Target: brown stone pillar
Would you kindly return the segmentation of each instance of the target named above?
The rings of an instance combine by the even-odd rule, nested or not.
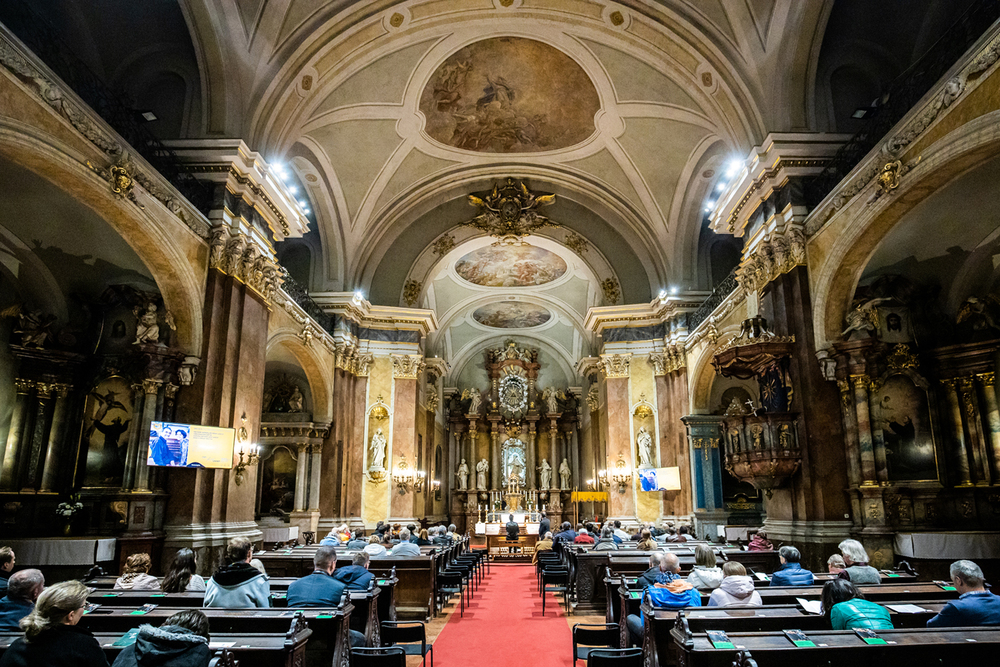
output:
[[[609,479],[616,473],[616,463],[621,455],[627,463],[627,470],[634,475],[631,463],[630,424],[631,415],[629,397],[629,365],[631,361],[631,354],[602,355],[601,359],[605,376],[606,434],[608,475]],[[608,521],[619,520],[631,523],[637,522],[635,505],[634,480],[621,491],[617,483],[611,482],[608,488],[609,500]]]
[[[961,409],[957,388],[957,381],[952,379],[942,381],[945,390],[951,433],[949,451],[955,479],[956,486],[972,486],[969,458],[967,454]]]
[[[35,384],[30,381],[18,377],[15,381],[16,398],[0,471],[0,489],[13,489],[17,482],[18,462],[23,438],[23,434],[27,413],[28,396]]]
[[[689,401],[686,369],[682,368],[679,372],[656,375],[657,414],[660,421],[659,428],[660,435],[659,450],[661,465],[667,467],[678,466],[682,490],[664,492],[663,514],[671,516],[679,517],[692,515],[693,509],[692,501],[693,483],[691,474],[689,450],[685,426],[681,419],[684,415]]]
[[[417,468],[415,447],[416,433],[417,397],[417,378],[423,365],[418,355],[405,355],[391,354],[393,369],[393,383],[392,461],[387,461],[386,467],[390,469],[390,480],[402,457],[406,460],[410,473],[414,474]],[[401,493],[392,483],[390,510],[390,520],[402,522],[415,521],[415,493],[412,487]]]
[[[60,476],[65,446],[65,434],[67,421],[68,403],[68,397],[72,387],[67,384],[53,384],[53,389],[56,393],[55,404],[43,468],[41,488],[41,492],[57,492],[62,490],[60,483]]]
[[[1000,411],[998,405],[995,388],[995,372],[979,373],[977,378],[981,387],[984,401],[990,446],[992,454],[991,460],[992,464],[991,470],[993,483],[997,484],[1000,480]]]

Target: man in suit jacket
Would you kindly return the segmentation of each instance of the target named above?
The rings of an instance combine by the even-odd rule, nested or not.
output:
[[[542,512],[539,527],[538,534],[540,538],[543,538],[545,534],[551,530],[550,520],[547,516],[546,512]]]
[[[292,607],[334,607],[338,605],[346,589],[346,584],[333,576],[336,566],[337,558],[336,549],[331,546],[320,546],[314,556],[314,571],[310,574],[297,580],[289,585],[287,593],[287,606]]]

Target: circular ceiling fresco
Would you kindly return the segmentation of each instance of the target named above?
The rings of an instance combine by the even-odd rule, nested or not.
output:
[[[460,277],[474,284],[489,287],[524,287],[542,285],[556,280],[566,273],[568,267],[565,261],[558,255],[542,248],[525,244],[520,245],[491,245],[478,249],[463,256],[455,263],[455,269]]]
[[[529,328],[539,326],[549,321],[551,317],[551,313],[545,309],[533,305],[516,302],[501,302],[484,305],[473,312],[473,318],[479,323],[489,327],[510,329],[519,328]]]
[[[579,64],[562,52],[539,41],[514,37],[502,37],[475,42],[452,54],[432,75],[421,96],[419,107],[426,119],[425,131],[432,138],[446,145],[475,152],[496,153],[520,153],[546,151],[570,147],[583,141],[595,132],[594,116],[601,106],[595,87]]]

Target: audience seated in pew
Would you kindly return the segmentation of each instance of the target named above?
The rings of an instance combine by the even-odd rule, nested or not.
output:
[[[411,535],[409,529],[402,529],[399,534],[400,542],[393,547],[390,553],[392,557],[409,556],[420,556],[421,553],[418,545],[411,540]]]
[[[108,662],[103,649],[92,634],[76,626],[84,612],[89,589],[78,581],[72,580],[58,583],[44,590],[38,598],[33,611],[19,622],[25,636],[16,639],[0,658],[0,667],[108,667]]]
[[[1000,597],[986,590],[982,569],[970,560],[959,560],[951,564],[950,573],[952,584],[959,594],[959,599],[951,601],[935,616],[926,622],[928,627],[990,626],[1000,625]]]
[[[151,564],[150,554],[142,553],[135,553],[127,557],[123,574],[117,580],[114,586],[115,589],[136,590],[160,590],[160,584],[157,578],[148,574]]]
[[[386,555],[387,551],[386,546],[382,544],[383,540],[387,543],[389,542],[388,533],[379,533],[377,532],[370,537],[368,545],[363,549],[371,557],[381,557]]]
[[[637,578],[637,586],[644,588],[659,582],[665,584],[668,580],[666,576],[666,552],[656,551],[650,555],[649,562],[650,568]]]
[[[9,546],[0,547],[0,596],[5,595],[8,584],[8,580],[12,573],[13,568],[15,564],[15,553]]]
[[[449,546],[452,544],[452,540],[447,535],[447,529],[443,526],[435,526],[428,530],[429,538],[432,545],[439,546]]]
[[[125,648],[115,660],[112,667],[207,667],[212,657],[212,652],[209,647],[210,636],[208,619],[201,611],[194,609],[187,609],[172,615],[159,627],[146,624],[140,625],[135,643]]]
[[[847,568],[843,558],[840,554],[832,554],[827,561],[828,571],[831,574],[838,574]]]
[[[773,551],[773,544],[767,539],[767,535],[765,530],[761,527],[754,535],[747,547],[747,551]]]
[[[838,545],[847,568],[838,574],[839,578],[848,579],[856,585],[865,584],[881,584],[881,577],[878,571],[868,564],[869,557],[862,544],[856,540],[846,539]]]
[[[358,530],[352,538],[346,545],[346,549],[353,551],[363,550],[368,545],[369,541],[364,535],[364,530]]]
[[[44,577],[38,569],[26,569],[17,572],[10,576],[6,596],[0,599],[0,632],[19,632],[19,622],[34,610],[35,602],[44,589]]]
[[[666,538],[668,542],[673,542],[682,543],[692,539],[690,536],[690,529],[687,525],[683,525],[678,528],[676,536]]]
[[[838,578],[825,583],[822,593],[822,606],[824,613],[834,630],[846,630],[861,629],[884,630],[893,628],[888,609],[864,599],[864,597],[850,581]]]
[[[615,520],[613,526],[613,532],[614,536],[618,538],[618,542],[626,541],[630,539],[630,535],[622,529],[622,525],[620,520]]]
[[[574,531],[570,522],[564,521],[561,525],[561,531],[554,536],[554,541],[568,542],[573,543],[577,535],[576,531]]]
[[[594,538],[591,536],[586,528],[580,528],[576,537],[574,540],[574,544],[592,545],[595,543]]]
[[[374,576],[368,569],[370,557],[368,553],[363,550],[353,555],[352,564],[341,568],[335,571],[334,576],[337,580],[343,582],[348,590],[367,590]]]
[[[447,536],[453,543],[461,538],[461,535],[457,533],[457,528],[455,524],[449,524],[447,531]],[[543,523],[540,525],[548,525],[548,520],[544,512],[542,514],[543,519]]]
[[[812,572],[801,567],[800,562],[800,552],[793,546],[786,545],[779,548],[779,560],[781,565],[771,576],[770,586],[811,586],[814,582],[814,577]]]
[[[641,531],[639,543],[637,545],[637,549],[643,551],[653,551],[659,549],[659,545],[653,538],[648,528]]]
[[[313,558],[314,571],[289,585],[286,597],[287,607],[338,607],[348,588],[345,583],[333,576],[336,568],[337,556],[335,546],[319,546]],[[364,646],[366,642],[363,634],[357,631],[350,630],[351,646]]]
[[[723,570],[717,566],[717,557],[712,548],[706,545],[697,545],[695,549],[695,564],[692,572],[688,575],[687,580],[693,587],[701,589],[716,589],[723,581]]]
[[[600,537],[595,544],[595,550],[619,550],[618,544],[614,541],[613,531],[610,526],[606,526],[601,529]]]
[[[197,561],[195,552],[189,548],[183,548],[178,550],[168,570],[161,583],[161,590],[166,593],[190,591],[203,591],[207,588],[203,577],[195,573],[197,569]]]
[[[728,561],[723,566],[723,580],[717,589],[713,591],[707,606],[738,607],[762,606],[762,601],[760,595],[755,589],[752,579],[747,575],[745,567],[741,563],[734,561]]]
[[[666,609],[675,609],[701,606],[701,597],[697,590],[677,574],[680,568],[679,558],[676,554],[668,552],[656,552],[650,559],[651,566],[656,561],[659,572],[654,575],[655,581],[651,584],[644,584],[644,595],[648,595],[653,607]],[[629,614],[626,618],[626,623],[634,643],[640,643],[643,630],[643,620],[641,615]]]
[[[207,582],[203,607],[232,607],[236,608],[269,607],[270,586],[268,577],[251,564],[252,554],[252,545],[248,539],[236,536],[229,541],[225,554],[226,564],[218,569]]]
[[[532,558],[532,564],[537,564],[538,556],[541,551],[552,551],[554,543],[552,532],[548,531],[543,535],[543,539],[536,543],[534,552]]]

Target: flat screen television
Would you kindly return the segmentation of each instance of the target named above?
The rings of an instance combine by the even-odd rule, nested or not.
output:
[[[640,488],[643,491],[672,490],[680,490],[679,467],[664,467],[662,468],[645,468],[639,470]]]
[[[232,468],[236,429],[154,421],[151,425],[146,465],[165,467],[212,468]]]

